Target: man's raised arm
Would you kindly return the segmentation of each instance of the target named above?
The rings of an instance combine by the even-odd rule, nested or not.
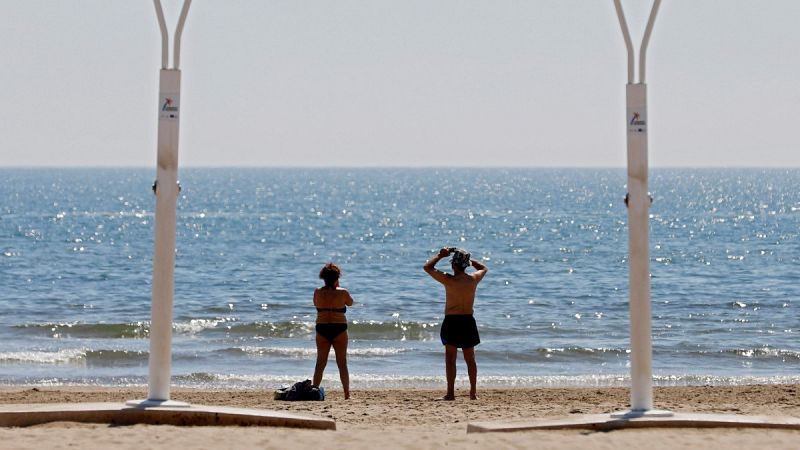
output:
[[[476,268],[476,272],[472,275],[476,277],[477,277],[479,281],[483,278],[488,271],[488,267],[476,260],[472,259],[471,262],[472,267]]]
[[[426,273],[435,279],[440,282],[444,282],[448,276],[446,274],[436,269],[435,270],[435,265],[442,259],[449,256],[449,250],[442,248],[439,253],[427,261],[423,267]]]

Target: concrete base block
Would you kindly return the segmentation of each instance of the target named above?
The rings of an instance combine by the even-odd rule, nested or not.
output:
[[[91,423],[105,423],[119,425],[148,424],[159,424],[183,426],[271,426],[314,429],[335,430],[335,420],[278,411],[213,406],[187,405],[170,406],[166,404],[154,406],[144,403],[134,405],[111,403],[75,403],[73,404],[18,404],[0,405],[0,426],[9,427],[23,427],[45,423],[61,421]]]
[[[758,416],[717,414],[674,413],[668,416],[635,414],[613,418],[611,414],[583,415],[562,418],[542,419],[523,422],[477,422],[468,424],[466,433],[493,432],[503,432],[566,429],[582,429],[602,431],[631,428],[763,428],[800,430],[800,418],[786,417]]]

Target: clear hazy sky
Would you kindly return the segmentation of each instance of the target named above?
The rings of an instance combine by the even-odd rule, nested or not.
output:
[[[183,35],[180,162],[182,166],[624,166],[626,55],[612,0],[272,0],[268,1],[194,0]],[[0,166],[155,166],[160,38],[153,2],[148,0],[0,1]],[[800,2],[793,0],[663,0],[648,52],[650,167],[800,166]],[[637,50],[651,0],[623,0]],[[164,0],[169,30],[173,32],[182,0]]]

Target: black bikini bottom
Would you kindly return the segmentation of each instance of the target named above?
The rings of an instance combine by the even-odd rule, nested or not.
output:
[[[316,329],[317,333],[332,343],[333,341],[338,335],[347,330],[347,323],[321,323],[316,325]]]

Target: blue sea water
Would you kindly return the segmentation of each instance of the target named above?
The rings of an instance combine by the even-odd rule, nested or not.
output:
[[[182,169],[179,201],[172,371],[175,385],[207,387],[269,387],[311,376],[315,358],[312,295],[320,266],[331,260],[343,267],[342,283],[357,301],[348,311],[350,339],[349,365],[354,389],[374,387],[441,387],[444,377],[443,351],[438,335],[443,313],[443,289],[422,271],[422,265],[440,246],[464,246],[491,269],[477,291],[476,316],[483,342],[476,349],[482,386],[628,385],[629,375],[627,238],[624,169]],[[0,169],[0,384],[59,384],[142,385],[147,382],[153,236],[153,169]],[[800,170],[720,170],[658,169],[651,171],[651,240],[653,369],[656,385],[800,382],[800,193]],[[338,385],[337,367],[331,362],[326,372],[326,385]],[[460,383],[466,370],[459,360]]]

